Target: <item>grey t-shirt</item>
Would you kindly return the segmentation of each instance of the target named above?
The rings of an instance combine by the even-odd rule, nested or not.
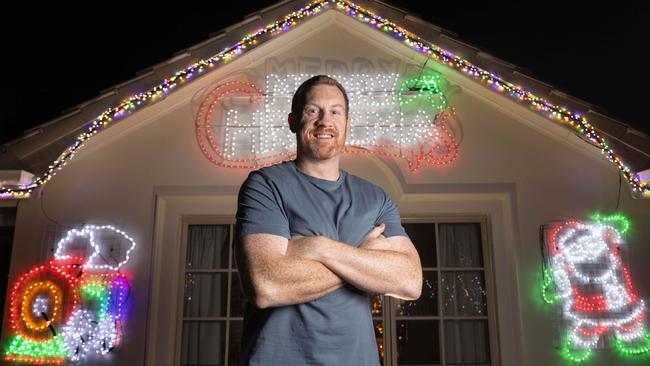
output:
[[[251,172],[240,189],[236,219],[235,238],[251,233],[266,233],[281,236],[289,239],[293,236],[323,236],[358,247],[374,226],[385,223],[384,236],[408,236],[401,224],[398,208],[381,188],[363,179],[341,170],[338,181],[331,181],[310,176],[297,169],[294,161],[289,161]],[[323,365],[378,366],[379,362],[375,334],[370,311],[368,294],[348,284],[318,299],[301,304],[261,309],[249,303],[246,307],[241,344],[242,365]]]

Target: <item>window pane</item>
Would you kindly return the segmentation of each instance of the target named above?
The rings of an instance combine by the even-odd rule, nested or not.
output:
[[[227,296],[227,273],[185,273],[184,303],[184,317],[211,317],[226,316]]]
[[[234,248],[235,247],[231,246],[232,254],[232,269],[237,270],[238,270],[238,267],[235,254]],[[233,244],[234,246],[234,243]]]
[[[435,236],[435,225],[432,223],[405,223],[403,226],[417,250],[423,267],[437,267],[436,259]]]
[[[232,321],[231,319],[230,324],[229,336],[228,355],[228,366],[235,366],[240,365],[240,347],[242,332],[242,321]]]
[[[223,365],[225,345],[225,322],[183,322],[181,354],[181,365]]]
[[[443,271],[441,281],[443,297],[443,314],[447,316],[487,316],[487,305],[486,292],[484,282],[484,275],[482,271]]]
[[[405,320],[396,322],[397,330],[396,329],[397,339],[397,357],[399,365],[440,364],[439,339],[439,324],[437,320]]]
[[[422,293],[419,299],[415,301],[409,301],[398,299],[396,301],[397,306],[395,310],[395,316],[438,316],[438,303],[437,292],[438,288],[437,273],[433,271],[423,271],[423,284]]]
[[[378,319],[374,319],[373,321],[377,343],[378,350],[380,362],[383,366],[384,363],[385,347],[384,340],[384,333],[385,327],[384,329],[383,321]]]
[[[370,306],[372,316],[379,317],[383,316],[383,306],[384,296],[382,295],[377,294],[370,297],[369,296]]]
[[[444,321],[445,343],[445,355],[447,364],[483,364],[491,362],[490,361],[488,326],[487,321],[480,320],[474,321],[464,320]]]
[[[243,317],[245,307],[247,301],[245,295],[244,295],[240,286],[240,281],[238,272],[232,272],[231,298],[231,302],[230,317]]]
[[[188,237],[186,259],[186,269],[228,269],[229,225],[188,225]]]
[[[481,242],[481,229],[479,223],[441,223],[439,226],[439,232],[441,263],[441,267],[483,267],[483,256]]]

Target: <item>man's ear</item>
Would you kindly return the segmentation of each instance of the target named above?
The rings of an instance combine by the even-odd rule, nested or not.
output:
[[[350,132],[351,128],[351,121],[348,115],[346,125],[346,129],[345,133],[347,137],[348,136]]]
[[[294,114],[290,113],[288,115],[288,121],[291,132],[295,134],[298,130],[299,119],[294,115]]]

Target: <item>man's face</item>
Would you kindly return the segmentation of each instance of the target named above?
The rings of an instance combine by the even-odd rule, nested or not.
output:
[[[313,87],[307,92],[305,104],[300,121],[294,120],[289,123],[300,123],[295,130],[297,134],[298,153],[307,158],[318,160],[330,159],[341,153],[344,147],[346,136],[349,130],[349,121],[347,117],[344,95],[336,86],[320,84]]]

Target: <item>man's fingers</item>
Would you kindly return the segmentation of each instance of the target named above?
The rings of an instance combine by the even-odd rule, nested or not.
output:
[[[380,236],[383,232],[385,228],[385,224],[381,223],[380,225],[374,227],[372,231],[366,236],[370,237],[376,237]]]

